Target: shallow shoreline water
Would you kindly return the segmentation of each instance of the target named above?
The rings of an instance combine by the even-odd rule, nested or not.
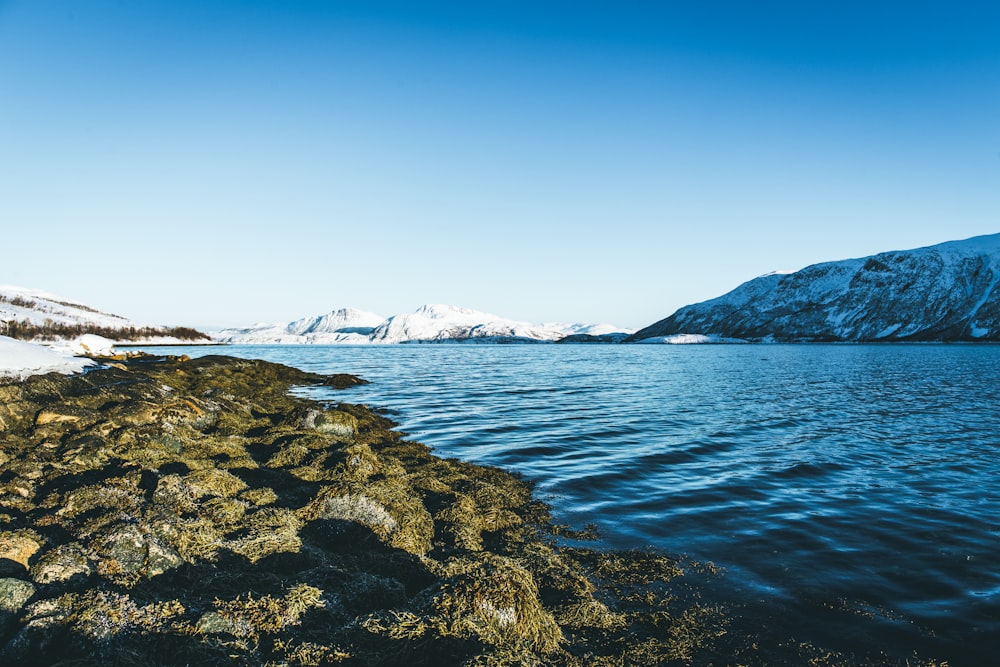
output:
[[[650,546],[719,563],[728,570],[722,585],[708,592],[751,620],[760,619],[785,634],[860,655],[884,653],[899,661],[915,653],[960,664],[980,664],[1000,648],[1000,583],[994,562],[1000,501],[994,488],[999,367],[997,346],[894,345],[797,345],[672,348],[583,345],[512,347],[428,346],[384,348],[229,348],[230,353],[264,356],[315,370],[335,366],[373,379],[351,399],[387,408],[403,429],[438,452],[522,472],[554,506],[558,519],[577,525],[598,522],[608,547]]]

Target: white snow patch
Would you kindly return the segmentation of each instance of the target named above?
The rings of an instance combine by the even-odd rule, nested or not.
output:
[[[901,323],[896,323],[886,327],[877,333],[875,336],[876,339],[888,337],[900,329],[904,325]]]
[[[970,327],[970,335],[975,338],[980,338],[985,336],[989,334],[990,330],[987,328],[979,327],[977,323],[973,323]]]
[[[540,327],[544,329],[554,330],[562,332],[564,336],[573,335],[583,335],[598,336],[614,334],[631,334],[635,332],[635,329],[620,327],[607,323],[598,323],[594,324],[582,323],[575,323],[571,324],[561,323],[543,323]]]
[[[68,347],[75,355],[93,355],[104,356],[112,354],[114,343],[113,341],[104,337],[92,334],[84,334],[69,342]]]
[[[0,376],[14,377],[22,379],[31,375],[55,372],[66,374],[80,372],[85,368],[96,364],[92,360],[60,353],[50,348],[40,345],[17,340],[0,335]]]

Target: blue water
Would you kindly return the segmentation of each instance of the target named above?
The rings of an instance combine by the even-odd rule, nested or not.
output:
[[[170,353],[222,353],[273,360],[313,371],[354,373],[372,383],[346,392],[317,391],[310,395],[385,408],[412,438],[432,446],[437,453],[517,471],[536,482],[539,496],[554,506],[558,520],[576,525],[598,523],[605,546],[650,546],[721,565],[727,572],[705,591],[707,599],[725,604],[738,620],[733,631],[760,633],[760,642],[807,641],[856,656],[924,657],[971,665],[992,663],[1000,652],[1000,346],[892,345],[633,346],[595,345],[405,346],[363,347],[246,347],[169,349]]]

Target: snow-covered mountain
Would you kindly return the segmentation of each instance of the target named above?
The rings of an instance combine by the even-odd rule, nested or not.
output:
[[[681,334],[703,335],[713,340],[727,339],[797,341],[967,341],[1000,340],[1000,233],[911,250],[887,252],[862,258],[813,265],[793,273],[774,273],[756,278],[715,299],[683,307],[670,316],[635,333],[629,342],[662,337],[668,343]]]
[[[385,319],[373,314],[353,309],[341,309],[319,317],[306,318],[282,325],[261,325],[240,329],[227,329],[214,335],[220,342],[244,344],[374,344],[457,342],[503,343],[508,342],[554,342],[574,334],[604,335],[629,331],[606,324],[548,324],[538,325],[504,318],[484,312],[452,306],[434,304],[422,306],[412,313],[398,314]]]
[[[422,306],[413,313],[395,315],[379,325],[372,333],[371,340],[376,343],[429,342],[478,340],[483,342],[516,341],[553,341],[565,336],[560,330],[546,328],[528,323],[505,319],[488,313],[459,307],[435,304]]]
[[[286,324],[271,325],[265,324],[244,328],[230,328],[219,332],[213,336],[221,342],[237,344],[333,344],[368,343],[371,332],[385,321],[383,317],[375,314],[351,308],[343,308],[319,316],[302,318]]]

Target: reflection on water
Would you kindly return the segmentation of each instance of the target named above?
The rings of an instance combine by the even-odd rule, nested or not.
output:
[[[441,454],[512,469],[537,482],[538,494],[555,506],[559,519],[577,524],[597,522],[608,546],[652,546],[724,565],[726,589],[710,593],[740,611],[748,628],[781,626],[781,633],[866,655],[879,650],[903,659],[915,651],[959,665],[993,660],[1000,642],[1000,347],[967,345],[559,346],[403,346],[367,347],[229,347],[224,353],[269,359],[313,371],[355,373],[373,382],[345,393],[312,392],[314,396],[387,407],[403,429]],[[187,354],[220,353],[220,349],[185,348]]]

